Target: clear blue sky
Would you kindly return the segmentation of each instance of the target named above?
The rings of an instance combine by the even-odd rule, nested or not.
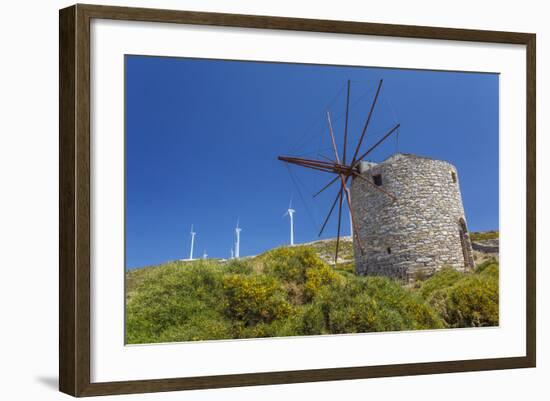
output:
[[[286,154],[319,158],[319,153],[332,157],[325,113],[331,111],[340,149],[342,148],[346,79],[352,80],[349,150],[355,146],[379,79],[384,79],[380,98],[363,147],[367,148],[397,122],[401,123],[399,137],[392,137],[374,152],[370,160],[381,161],[397,150],[446,160],[457,166],[468,224],[471,231],[498,229],[498,119],[499,75],[451,72],[209,60],[136,56],[126,56],[126,268],[134,268],[187,257],[189,253],[191,223],[196,231],[195,255],[200,257],[205,249],[210,257],[228,257],[234,241],[234,228],[238,218],[241,226],[241,255],[255,254],[289,241],[289,221],[283,215],[291,199],[295,210],[295,242],[313,241],[335,195],[336,186],[313,201],[311,195],[332,177],[296,167],[289,170],[276,156]],[[337,220],[333,218],[323,237],[335,237]],[[343,234],[349,234],[348,221],[345,217]]]

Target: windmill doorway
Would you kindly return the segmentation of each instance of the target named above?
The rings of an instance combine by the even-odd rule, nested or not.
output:
[[[459,232],[462,250],[463,252],[464,264],[466,268],[473,268],[474,264],[471,245],[465,221],[462,217],[459,220]]]

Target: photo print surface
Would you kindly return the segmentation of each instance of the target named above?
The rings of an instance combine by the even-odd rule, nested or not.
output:
[[[499,325],[499,74],[343,66],[125,55],[125,341],[134,344],[399,331],[492,327]]]

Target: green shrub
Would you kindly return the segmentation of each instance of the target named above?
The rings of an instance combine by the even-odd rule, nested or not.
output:
[[[334,268],[334,270],[340,273],[356,274],[355,273],[355,263],[353,262],[349,262],[347,263],[338,263]]]
[[[415,284],[422,282],[429,278],[429,272],[423,269],[421,269],[415,271],[413,277]]]
[[[189,317],[185,322],[168,328],[161,333],[158,338],[158,342],[178,342],[187,341],[210,340],[215,340],[231,338],[233,333],[231,325],[227,320],[221,319],[217,313],[209,313],[209,311],[200,311],[202,312]]]
[[[449,287],[453,285],[463,277],[463,274],[450,267],[444,267],[436,273],[431,277],[422,283],[419,290],[420,294],[424,299],[428,299],[433,292],[440,289]]]
[[[466,275],[452,286],[435,291],[430,295],[429,302],[432,307],[444,318],[448,327],[472,327],[495,326],[499,325],[499,297],[498,274],[498,265],[488,265],[480,274],[472,274]]]
[[[499,276],[499,265],[497,264],[490,264],[490,265],[483,269],[479,274],[483,276],[491,276],[498,280]]]
[[[491,274],[495,274],[495,272],[498,276],[498,268],[499,264],[497,260],[493,258],[491,258],[476,266],[475,271],[475,273],[481,274],[487,270]]]
[[[211,263],[199,262],[190,263],[184,267],[177,264],[168,264],[164,266],[142,274],[132,291],[132,295],[126,300],[126,322],[127,342],[132,343],[158,342],[162,332],[173,326],[179,326],[186,323],[195,315],[205,313],[215,314],[222,317],[219,299],[216,294],[221,293],[223,274],[219,266]]]
[[[405,330],[433,328],[444,328],[444,323],[428,305],[411,291],[402,287],[398,282],[386,278],[378,277],[364,278],[358,277],[353,280],[333,283],[323,287],[315,299],[311,308],[303,318],[304,331],[317,331],[335,334],[380,331]]]
[[[233,259],[228,262],[227,263],[225,267],[225,271],[229,273],[242,274],[249,274],[253,273],[253,269],[249,262],[245,260],[244,260]]]
[[[322,308],[322,304],[318,302],[305,305],[300,309],[299,322],[297,330],[297,335],[313,335],[328,334],[328,323],[325,319],[325,313]]]
[[[402,320],[402,330],[408,330],[442,328],[444,324],[440,317],[432,310],[428,306],[423,299],[414,292],[403,287],[397,281],[382,277],[373,277],[368,279],[368,285],[366,294],[380,303],[389,311],[396,311],[400,316]]]
[[[348,308],[336,308],[330,312],[330,331],[333,333],[355,333],[402,330],[406,328],[402,318],[397,310],[393,310],[375,299],[367,295],[360,295],[355,297]]]
[[[274,320],[268,323],[262,322],[252,326],[247,326],[241,322],[234,322],[234,338],[250,338],[273,337],[294,336],[298,335],[300,324],[300,322],[296,314],[292,313],[284,319]]]

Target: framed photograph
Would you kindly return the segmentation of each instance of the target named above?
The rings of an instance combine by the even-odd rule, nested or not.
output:
[[[60,391],[75,396],[87,396],[534,367],[536,362],[535,265],[535,34],[86,5],[75,5],[60,11]]]

